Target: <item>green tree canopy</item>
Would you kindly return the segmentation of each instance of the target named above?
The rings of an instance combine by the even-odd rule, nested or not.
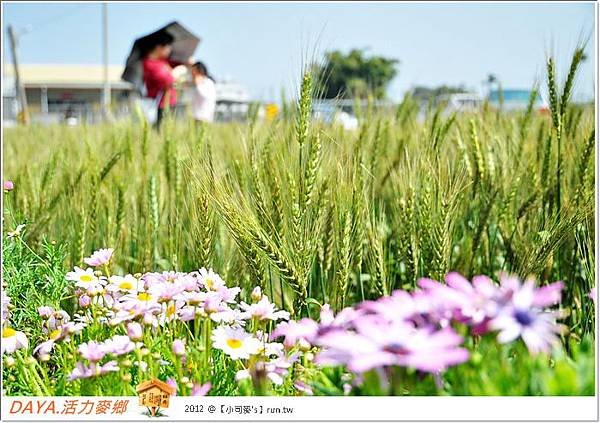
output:
[[[441,86],[430,88],[432,87],[418,86],[414,87],[411,91],[411,94],[413,98],[419,101],[424,102],[434,99],[442,95],[452,94],[459,93],[464,93],[468,91],[463,85],[457,86],[453,86],[441,85]]]
[[[318,77],[323,83],[323,98],[364,98],[371,94],[376,98],[380,99],[385,97],[386,87],[397,74],[396,66],[399,60],[376,56],[367,57],[364,50],[353,49],[347,55],[338,50],[325,53],[325,61],[322,65],[318,65],[316,69]]]

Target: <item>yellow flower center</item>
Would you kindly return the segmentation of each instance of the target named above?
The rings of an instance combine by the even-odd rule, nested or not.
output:
[[[242,341],[238,339],[227,339],[226,343],[230,348],[237,349],[241,347],[242,345]]]
[[[138,293],[137,299],[141,301],[148,301],[152,298],[150,294],[144,292],[139,294]]]
[[[88,274],[84,274],[80,276],[80,281],[85,282],[89,282],[93,280],[93,276],[91,276]]]
[[[119,287],[120,289],[129,290],[133,288],[133,284],[132,283],[128,281],[124,281],[119,284]]]
[[[166,312],[167,317],[171,317],[175,312],[175,306],[176,305],[172,304],[168,306]]]
[[[62,332],[61,329],[55,329],[49,334],[49,338],[52,339],[57,339],[61,333]]]
[[[10,328],[4,328],[2,332],[2,336],[3,338],[7,338],[12,337],[16,335],[16,331],[14,329]]]

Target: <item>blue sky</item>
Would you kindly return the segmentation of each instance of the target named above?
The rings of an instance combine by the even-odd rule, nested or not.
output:
[[[195,55],[205,62],[214,76],[231,78],[246,85],[256,100],[278,100],[282,86],[289,92],[295,88],[303,61],[331,49],[367,48],[371,53],[396,58],[401,61],[398,75],[388,88],[391,99],[399,99],[406,90],[415,85],[463,84],[473,89],[480,89],[487,73],[495,73],[506,87],[526,88],[542,77],[546,53],[553,52],[557,58],[559,71],[568,69],[569,55],[580,40],[590,37],[586,50],[589,60],[585,62],[576,87],[578,97],[592,98],[594,91],[594,6],[590,3],[506,3],[502,4],[400,3],[286,3],[282,4],[184,3],[110,3],[109,7],[109,59],[112,64],[123,63],[134,39],[174,20],[179,21],[203,39]],[[22,63],[101,63],[101,3],[51,3],[20,4],[3,3],[4,26],[12,23],[17,30],[31,26],[32,31],[21,36],[19,53]],[[5,52],[5,63],[11,59]]]

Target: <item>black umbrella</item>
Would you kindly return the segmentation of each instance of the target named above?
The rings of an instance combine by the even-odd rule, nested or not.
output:
[[[141,91],[143,86],[143,71],[142,64],[143,54],[156,45],[156,40],[162,33],[166,33],[172,36],[174,40],[170,57],[172,61],[184,63],[192,56],[201,39],[175,21],[152,33],[135,40],[131,51],[127,59],[125,68],[121,78],[126,81],[131,82],[137,89]]]

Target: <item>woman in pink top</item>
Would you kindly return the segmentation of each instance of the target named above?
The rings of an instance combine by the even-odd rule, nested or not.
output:
[[[159,100],[157,114],[156,127],[159,127],[163,117],[165,105],[167,104],[171,107],[175,106],[177,102],[177,93],[174,87],[175,79],[173,75],[173,67],[181,64],[168,59],[172,51],[173,37],[169,34],[165,32],[163,33],[158,33],[153,41],[143,55],[143,77],[147,92],[147,96]]]

